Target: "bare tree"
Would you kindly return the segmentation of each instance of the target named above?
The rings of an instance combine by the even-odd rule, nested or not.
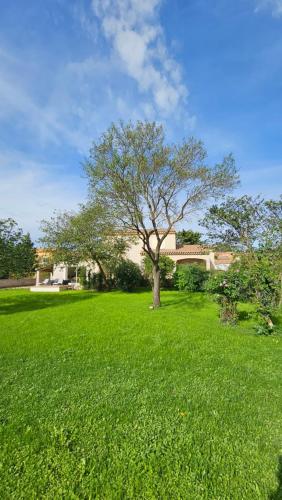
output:
[[[114,212],[122,227],[135,232],[142,242],[144,251],[152,261],[153,269],[153,308],[160,307],[160,273],[159,262],[162,243],[169,233],[173,226],[199,208],[209,199],[221,197],[238,183],[238,177],[232,155],[225,158],[221,164],[210,167],[205,164],[207,154],[202,143],[191,138],[179,145],[166,145],[163,128],[155,123],[137,122],[137,124],[113,124],[102,136],[99,142],[93,143],[88,160],[85,165],[90,185],[90,196],[96,201],[109,205]],[[152,245],[151,235],[156,236],[156,246]]]

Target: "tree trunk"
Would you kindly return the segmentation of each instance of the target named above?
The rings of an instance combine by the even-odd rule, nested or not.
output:
[[[109,283],[107,277],[101,264],[97,258],[96,261],[96,262],[98,266],[100,272],[103,278],[105,286],[108,289],[110,289]]]
[[[158,264],[153,264],[153,308],[155,309],[159,307],[160,307],[160,269]]]

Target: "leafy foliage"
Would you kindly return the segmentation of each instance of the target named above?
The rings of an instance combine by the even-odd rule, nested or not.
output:
[[[117,288],[126,292],[132,291],[138,287],[142,282],[142,276],[141,271],[138,265],[133,262],[129,260],[122,260],[115,269],[114,274],[114,281]]]
[[[84,290],[94,290],[101,291],[105,289],[106,288],[111,287],[111,282],[105,283],[105,281],[103,275],[99,272],[95,272],[92,270],[85,267],[80,267],[78,272],[79,280],[80,284]]]
[[[276,271],[275,267],[272,260],[267,253],[260,251],[251,265],[244,265],[244,259],[242,259],[241,266],[245,268],[249,281],[249,298],[256,304],[256,308],[258,320],[258,324],[257,331],[266,335],[272,334],[275,329],[273,321],[274,314],[279,304],[281,285],[280,278]]]
[[[207,154],[201,142],[191,138],[178,145],[165,143],[163,128],[155,123],[137,122],[137,124],[114,124],[102,135],[101,140],[93,144],[85,168],[89,181],[92,199],[108,205],[124,228],[134,231],[142,242],[144,250],[153,263],[153,307],[160,307],[160,278],[159,265],[161,245],[171,229],[176,223],[188,217],[190,213],[201,207],[209,199],[216,199],[237,185],[238,179],[233,156],[225,157],[222,163],[211,167],[206,164]],[[151,234],[155,236],[157,245],[152,246]],[[161,233],[158,228],[164,228]]]
[[[63,262],[71,264],[77,264],[84,261],[92,270],[96,263],[105,284],[110,285],[109,277],[115,265],[123,256],[128,244],[128,238],[125,236],[121,237],[116,232],[116,227],[115,222],[108,210],[102,205],[96,204],[89,204],[81,207],[78,213],[65,212],[55,215],[48,221],[42,221],[41,227],[43,234],[41,241],[46,247],[52,250],[54,262]]]
[[[176,233],[176,242],[178,247],[185,246],[183,245],[188,245],[201,244],[201,233],[196,231],[190,230],[184,230],[183,228],[183,230]]]
[[[220,306],[220,318],[222,322],[233,324],[237,323],[238,317],[237,306],[239,301],[242,301],[248,297],[249,281],[248,277],[245,272],[244,269],[237,264],[231,266],[226,272],[217,272],[211,273],[210,277],[206,284],[206,291],[215,295],[217,301]]]
[[[210,207],[201,224],[207,229],[207,236],[210,242],[216,245],[224,246],[227,249],[248,252],[252,250],[261,237],[262,231],[261,231],[264,218],[264,201],[259,197],[253,198],[250,196],[245,195],[239,198],[229,197],[220,205],[214,205]]]
[[[248,277],[248,297],[256,303],[259,327],[259,331],[268,334],[274,330],[273,319],[273,313],[278,306],[282,304],[282,199],[265,201],[259,197],[253,198],[249,196],[244,196],[240,198],[228,198],[226,202],[218,206],[211,207],[203,221],[203,225],[207,228],[210,241],[230,248],[236,251],[240,262],[239,268],[242,273]],[[230,302],[233,297],[229,297]],[[236,279],[234,285],[236,286]]]
[[[24,234],[13,219],[2,219],[0,222],[0,278],[16,277],[17,278],[28,276],[34,271],[36,262],[36,251],[32,242],[29,234]]]
[[[174,277],[174,283],[175,287],[179,290],[186,291],[203,291],[205,283],[209,276],[209,272],[205,270],[199,265],[178,265]]]

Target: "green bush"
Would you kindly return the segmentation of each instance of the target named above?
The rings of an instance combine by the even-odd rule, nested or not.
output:
[[[79,281],[83,289],[88,290],[94,290],[101,291],[105,289],[105,285],[103,277],[101,273],[99,272],[96,273],[89,270],[87,271],[85,267],[83,267],[78,270]]]
[[[256,258],[250,261],[244,256],[237,262],[231,265],[229,269],[225,272],[213,273],[207,283],[206,290],[216,296],[216,299],[220,306],[220,317],[223,322],[236,323],[238,318],[237,309],[238,302],[243,301],[250,301],[255,305],[256,311],[256,324],[255,328],[258,334],[271,335],[275,330],[273,316],[279,305],[280,289],[281,285],[276,271],[270,258],[266,255],[257,253]]]
[[[141,271],[138,265],[133,262],[129,260],[124,260],[119,263],[114,272],[114,279],[116,287],[124,291],[131,291],[137,288],[142,282],[142,276]]]
[[[241,266],[245,267],[248,274],[249,284],[249,294],[250,298],[254,303],[256,307],[257,319],[257,333],[268,335],[272,334],[275,330],[274,319],[275,311],[278,309],[281,290],[281,278],[274,267],[272,258],[262,252],[258,252],[256,260],[248,265],[242,260]]]
[[[204,289],[205,283],[209,276],[209,272],[205,270],[198,265],[178,265],[174,277],[174,285],[178,290],[187,291],[201,291]]]
[[[172,288],[172,282],[173,272],[175,264],[173,260],[169,257],[165,255],[161,255],[159,260],[160,274],[160,283],[161,287],[166,288]],[[152,267],[152,262],[148,256],[145,256],[143,261],[144,275],[151,285],[153,284]]]
[[[238,302],[246,300],[249,296],[249,279],[247,274],[244,269],[237,264],[233,264],[226,272],[219,271],[211,274],[209,279],[206,284],[206,291],[215,295],[215,297],[220,307],[220,318],[222,322],[233,324],[237,323],[238,317],[237,306]]]

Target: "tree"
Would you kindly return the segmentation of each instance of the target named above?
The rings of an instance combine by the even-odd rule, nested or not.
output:
[[[142,280],[142,275],[139,266],[135,263],[129,260],[122,260],[116,267],[114,273],[115,284],[117,288],[127,292],[133,291],[135,289],[141,284]]]
[[[259,197],[245,196],[237,199],[231,197],[219,206],[214,205],[208,211],[202,223],[208,229],[208,236],[211,242],[231,249],[236,252],[240,260],[239,270],[243,270],[248,276],[249,297],[256,303],[260,322],[265,328],[265,332],[273,330],[273,323],[272,312],[281,300],[282,292],[282,260],[281,256],[282,244],[282,200],[273,201],[273,200],[266,201]]]
[[[201,142],[191,138],[179,145],[166,145],[163,128],[155,123],[137,122],[136,126],[131,124],[112,125],[102,136],[99,142],[93,144],[85,169],[88,176],[92,199],[108,204],[113,210],[122,227],[134,232],[142,242],[144,252],[149,256],[153,266],[153,308],[160,307],[160,252],[163,241],[176,223],[186,218],[193,212],[201,207],[208,199],[221,197],[238,183],[234,160],[231,155],[225,158],[222,163],[212,167],[206,165],[206,152]],[[152,236],[155,237],[156,244],[153,244]]]
[[[239,264],[235,262],[226,272],[211,273],[209,279],[206,284],[206,291],[215,295],[215,296],[220,308],[220,318],[223,323],[235,324],[238,319],[238,313],[237,308],[238,302],[248,298],[249,282],[249,277]]]
[[[0,278],[7,278],[11,276],[18,278],[30,275],[34,270],[36,259],[36,252],[29,234],[24,234],[22,230],[14,220],[10,218],[0,220]]]
[[[269,200],[265,202],[265,204],[267,211],[265,222],[265,225],[263,233],[264,242],[263,243],[264,247],[271,259],[275,263],[274,267],[274,271],[278,272],[280,280],[280,289],[279,306],[282,306],[282,195],[279,200]]]
[[[161,255],[159,260],[160,276],[160,284],[163,288],[169,286],[170,282],[172,281],[172,277],[175,266],[174,261],[170,257],[165,255]],[[144,274],[149,281],[153,288],[154,283],[153,280],[153,265],[151,260],[147,254],[143,260]]]
[[[190,230],[184,230],[183,228],[183,230],[176,233],[176,242],[178,247],[180,247],[186,245],[200,245],[201,243],[201,233],[196,231]]]
[[[41,228],[43,235],[40,240],[45,247],[52,250],[53,260],[56,263],[62,262],[74,265],[76,265],[80,262],[87,264],[91,267],[96,264],[102,276],[106,286],[110,286],[109,274],[119,259],[121,259],[127,247],[127,238],[116,233],[116,225],[108,211],[102,205],[94,204],[82,205],[80,209],[77,213],[67,212],[56,214],[49,220],[42,221]]]
[[[265,206],[264,201],[259,197],[251,198],[253,197],[245,195],[239,198],[229,197],[220,205],[213,205],[210,207],[201,223],[207,229],[207,237],[210,242],[227,250],[239,251],[252,256],[254,250],[261,240],[263,225],[265,221]]]
[[[15,247],[14,256],[14,269],[13,274],[18,278],[32,274],[35,268],[36,260],[36,249],[35,249],[29,233],[22,235],[20,240]]]

